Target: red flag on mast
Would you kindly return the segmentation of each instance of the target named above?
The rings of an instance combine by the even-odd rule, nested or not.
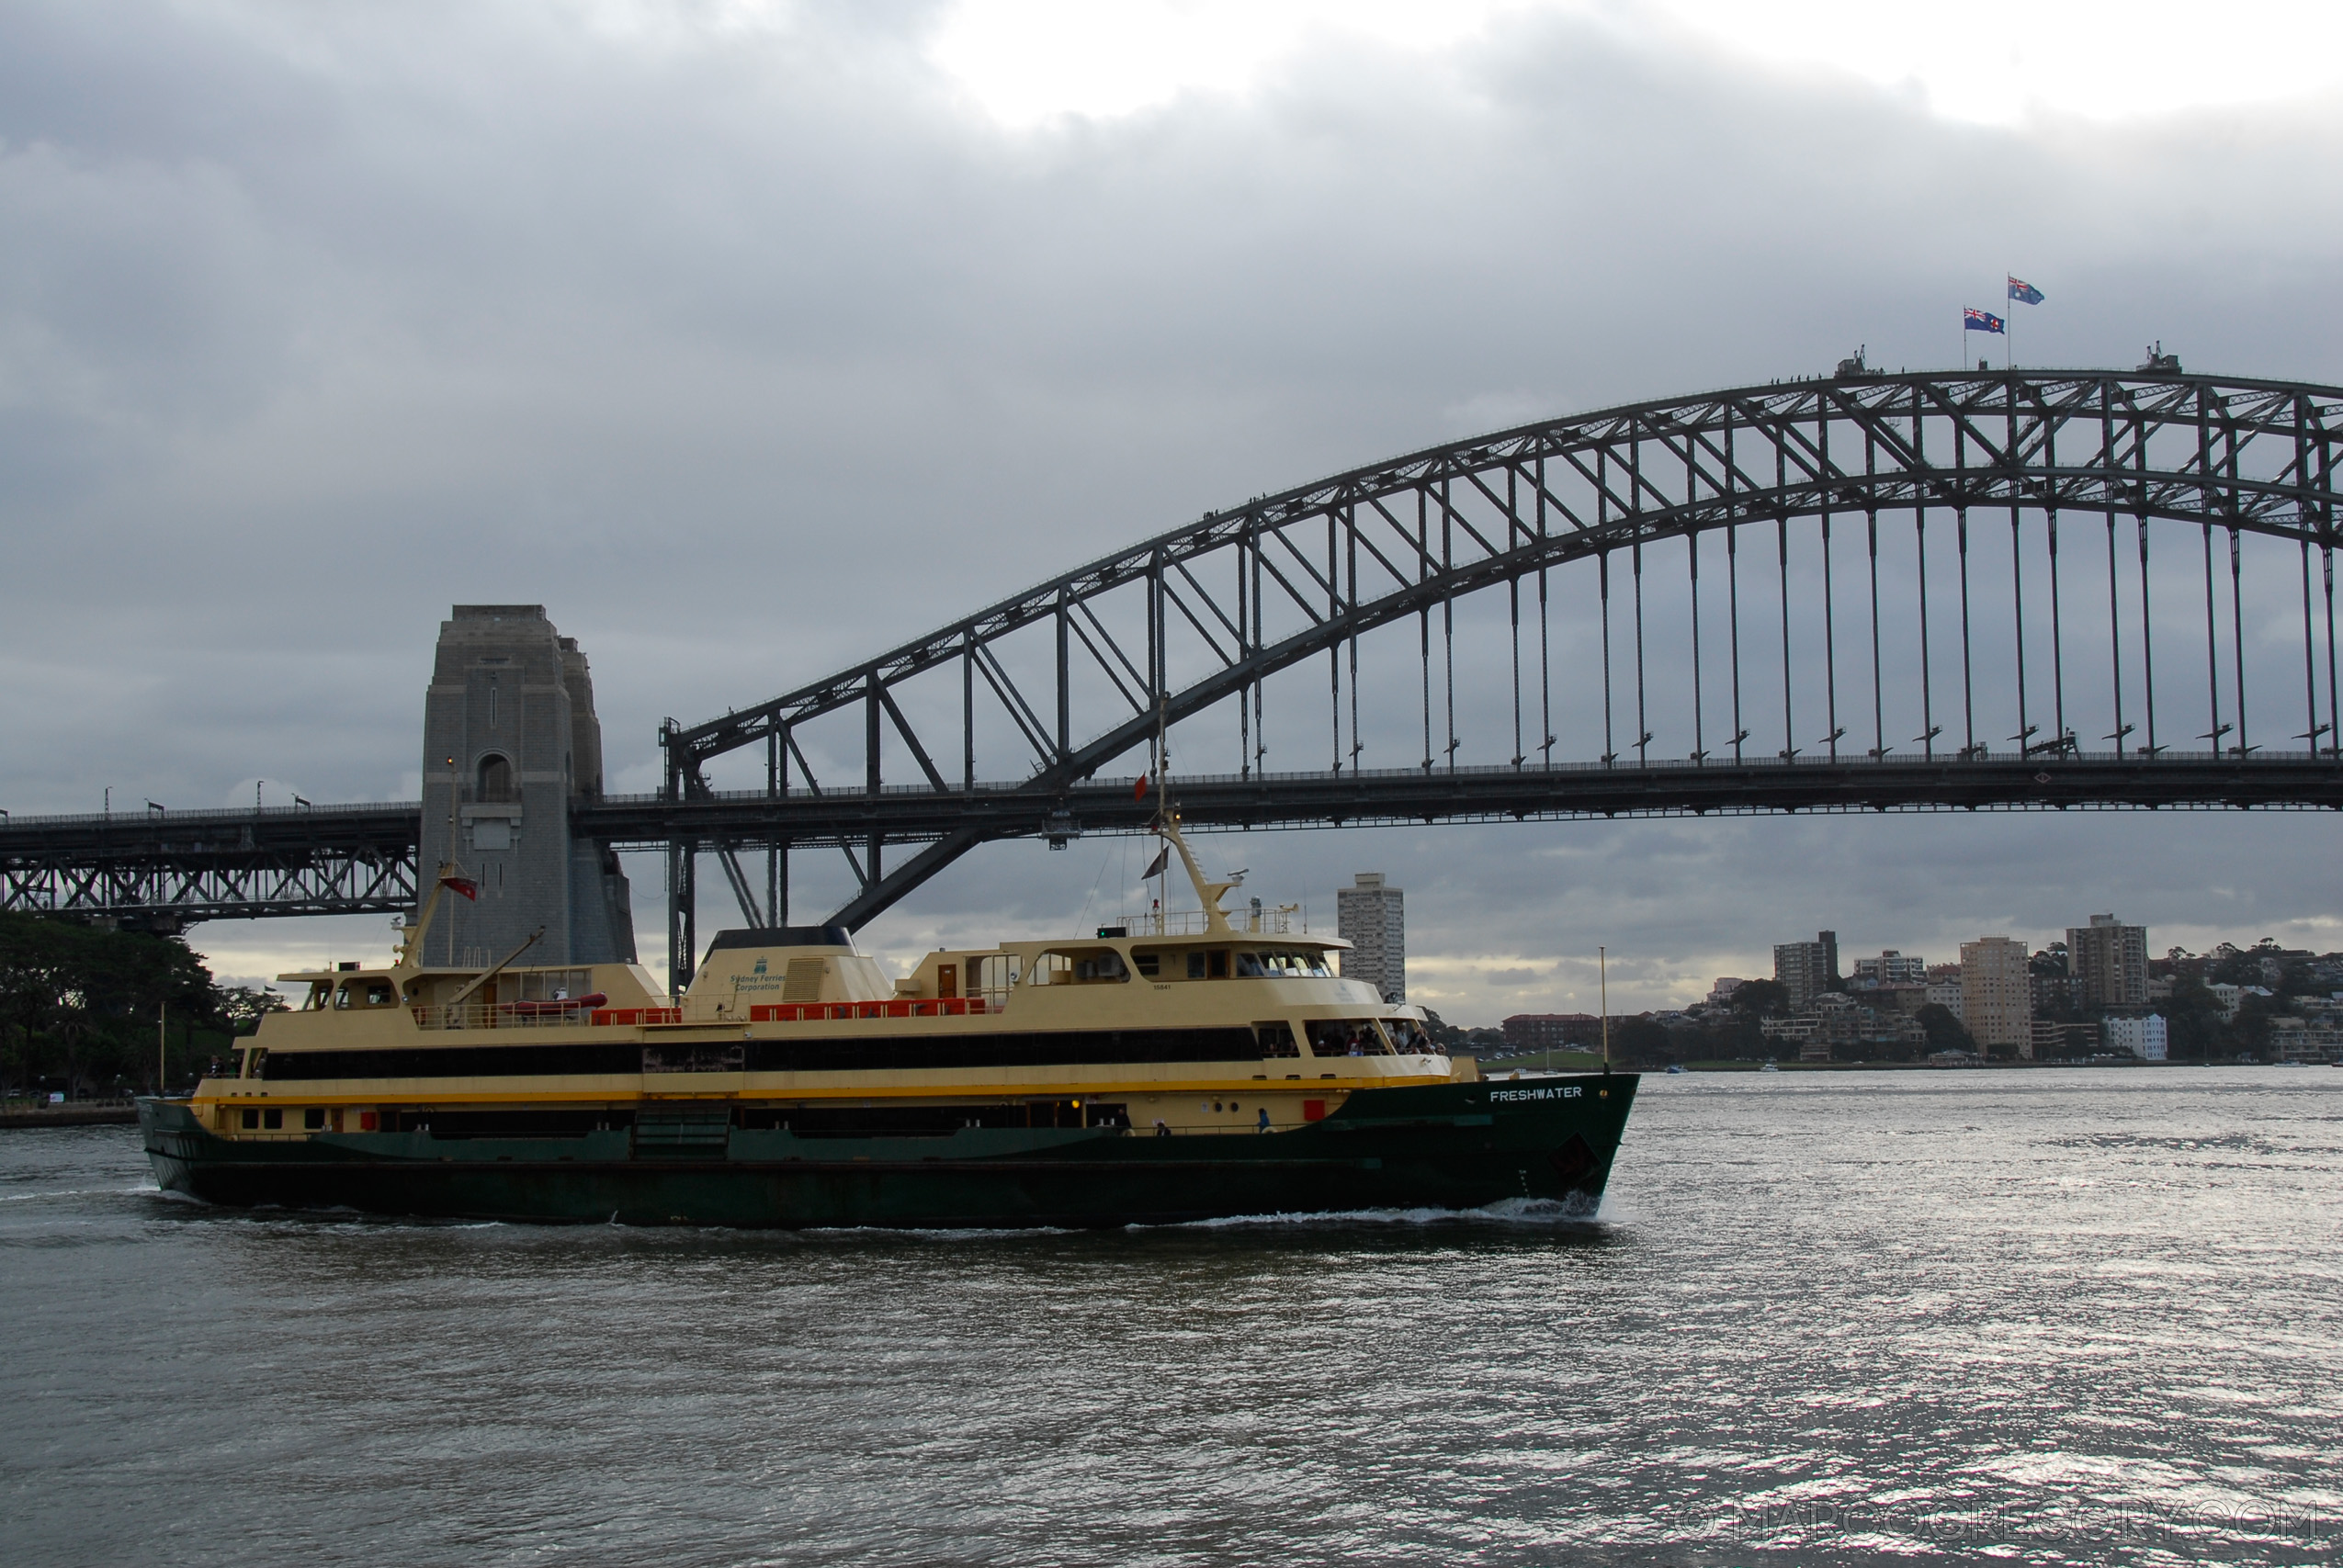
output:
[[[1144,798],[1149,787],[1149,776],[1143,773],[1138,778],[1136,784],[1134,796],[1135,801]]]
[[[476,881],[461,876],[450,874],[442,876],[439,880],[441,886],[445,886],[471,901],[477,901],[478,885]]]

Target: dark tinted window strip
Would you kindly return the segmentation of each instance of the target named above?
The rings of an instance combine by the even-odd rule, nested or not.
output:
[[[886,1069],[1152,1064],[1253,1060],[1262,1055],[1251,1029],[1195,1029],[1018,1032],[958,1038],[913,1036],[745,1042],[741,1067],[749,1072],[882,1070]],[[271,1053],[264,1062],[264,1077],[272,1081],[358,1078],[413,1078],[635,1074],[644,1071],[644,1046],[614,1043]],[[653,1045],[648,1050],[671,1061],[693,1048]]]

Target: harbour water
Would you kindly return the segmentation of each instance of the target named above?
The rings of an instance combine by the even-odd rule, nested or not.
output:
[[[157,1194],[128,1128],[0,1133],[1,1533],[11,1563],[1522,1563],[2331,1562],[2343,1542],[2343,1070],[2180,1069],[1647,1077],[1602,1226],[1527,1214],[1379,1214],[1084,1234],[790,1234],[526,1227],[214,1211]]]

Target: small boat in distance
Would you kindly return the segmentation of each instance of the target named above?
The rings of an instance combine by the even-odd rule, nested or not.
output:
[[[896,978],[836,927],[730,931],[715,937],[685,995],[669,999],[638,964],[459,967],[426,964],[425,938],[445,889],[464,880],[448,865],[390,964],[290,974],[300,1006],[266,1016],[230,1077],[205,1079],[189,1097],[140,1101],[144,1144],[161,1186],[213,1201],[531,1221],[783,1226],[1085,1226],[1398,1208],[1469,1209],[1525,1199],[1590,1215],[1604,1190],[1638,1080],[1630,1073],[1489,1083],[1432,1040],[1421,1008],[1387,1002],[1337,970],[1343,942],[1294,930],[1285,912],[1221,908],[1236,879],[1207,880],[1168,811],[1158,828],[1184,867],[1201,907],[1186,919],[1156,911],[1080,937],[934,951]]]

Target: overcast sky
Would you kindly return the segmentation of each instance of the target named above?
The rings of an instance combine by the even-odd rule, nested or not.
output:
[[[614,790],[656,784],[655,726],[749,704],[1205,510],[1477,429],[1646,397],[1823,370],[1860,343],[1886,366],[1948,363],[1960,306],[1996,304],[2006,268],[2052,296],[2022,321],[2021,359],[2127,367],[2158,337],[2195,369],[2337,382],[2343,28],[2329,7],[2062,6],[749,4],[80,5],[17,0],[0,19],[0,807],[29,813],[250,801],[413,798],[431,640],[452,602],[540,602],[593,660]],[[2330,818],[2202,814],[1446,827],[1216,839],[1261,892],[1330,915],[1333,887],[1371,868],[1407,886],[1414,995],[1465,1022],[1592,1004],[1591,953],[1610,947],[1614,1006],[1687,1000],[1716,975],[1768,973],[1770,944],[1833,927],[1851,953],[1892,946],[1938,958],[1986,931],[2044,941],[2101,909],[2149,923],[2155,948],[2237,937],[2339,947]],[[1121,899],[1129,847],[1090,840],[1062,854],[1003,844],[969,858],[866,933],[879,951],[1062,928]],[[199,926],[193,940],[231,976],[382,950],[381,921]],[[646,959],[663,956],[659,868],[633,864]]]

